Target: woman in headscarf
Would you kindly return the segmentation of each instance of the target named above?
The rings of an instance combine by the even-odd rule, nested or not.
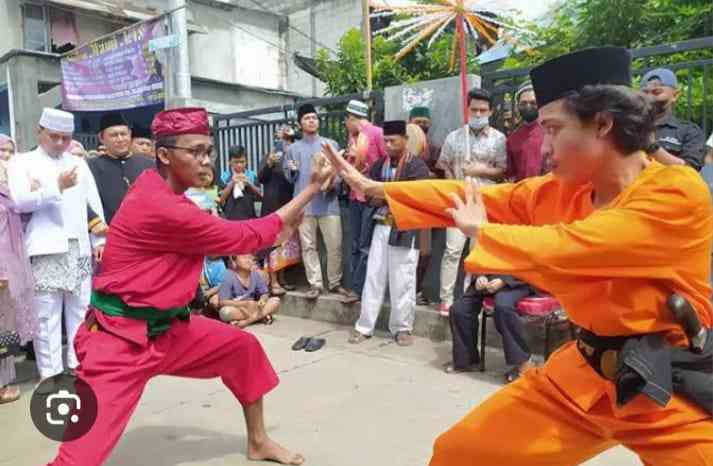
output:
[[[37,328],[37,324],[31,311],[32,293],[33,287],[29,261],[25,252],[20,215],[16,212],[8,191],[6,165],[15,152],[15,143],[8,136],[0,134],[0,404],[16,401],[20,396],[19,387],[10,385],[15,380],[15,363],[13,355],[17,346],[32,339]]]
[[[16,146],[14,141],[8,136],[4,134],[0,134],[0,183],[6,183],[6,178],[7,164],[10,158],[15,154],[16,150]]]

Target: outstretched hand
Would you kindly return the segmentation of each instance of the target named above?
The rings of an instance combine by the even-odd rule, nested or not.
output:
[[[324,154],[321,152],[314,156],[312,163],[311,182],[319,185],[322,187],[330,182],[336,175],[336,171],[333,166]]]
[[[462,231],[468,237],[476,237],[480,226],[487,223],[487,214],[480,191],[480,185],[469,176],[465,181],[464,200],[454,193],[450,193],[454,204],[453,208],[446,209],[446,213],[452,217],[456,227]]]
[[[304,218],[304,213],[302,210],[299,214],[292,218],[288,219],[283,219],[283,224],[282,229],[273,245],[275,246],[279,246],[287,242],[295,233],[298,229]]]
[[[381,199],[385,199],[384,184],[370,179],[363,174],[343,157],[343,153],[337,153],[331,145],[324,143],[322,147],[322,152],[327,157],[331,164],[341,176],[344,182],[346,182],[352,189],[363,193],[369,197]]]

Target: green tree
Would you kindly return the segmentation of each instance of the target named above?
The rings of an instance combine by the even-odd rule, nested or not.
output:
[[[609,45],[625,47],[633,49],[659,45],[713,35],[713,0],[568,0],[556,9],[550,21],[543,25],[527,25],[528,33],[517,37],[532,47],[532,54],[521,53],[506,60],[504,68],[519,68],[532,66],[559,55],[583,48]],[[675,69],[681,85],[682,93],[678,101],[677,112],[681,117],[695,121],[709,129],[713,126],[713,112],[704,110],[713,107],[713,97],[709,94],[713,86],[713,74],[703,66],[688,67],[683,65],[696,60],[713,58],[713,49],[700,49],[692,51],[639,58],[634,61],[634,69],[639,76],[641,71],[658,66],[671,66]]]
[[[457,75],[459,71],[458,65],[453,71],[449,66],[453,34],[445,33],[428,48],[426,41],[398,63],[393,58],[403,45],[399,42],[388,40],[381,36],[376,36],[372,42],[373,88],[378,90],[390,86]],[[366,72],[365,44],[362,32],[355,28],[346,32],[340,40],[336,57],[332,58],[327,50],[321,49],[317,52],[316,62],[321,78],[326,84],[327,95],[341,95],[363,91],[367,87]],[[477,72],[477,65],[474,58],[475,53],[469,53],[468,72]]]
[[[524,43],[532,47],[532,54],[522,53],[507,60],[506,67],[519,67],[537,64],[547,59],[582,48],[608,45],[632,48],[637,48],[681,41],[713,34],[713,2],[709,0],[567,0],[556,8],[550,21],[545,24],[526,24],[524,29],[528,32],[516,36]],[[702,51],[704,57],[712,56],[711,51]]]

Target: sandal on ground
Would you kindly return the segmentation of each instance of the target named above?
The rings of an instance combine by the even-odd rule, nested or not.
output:
[[[448,374],[456,374],[470,372],[476,372],[478,369],[478,364],[473,364],[464,368],[457,368],[453,363],[449,363],[444,366],[444,372]]]
[[[367,336],[356,330],[353,330],[349,338],[348,342],[351,344],[358,344],[363,342],[370,338],[371,338],[371,336]]]
[[[305,347],[305,351],[308,352],[313,352],[317,351],[322,348],[325,344],[326,340],[322,338],[310,338],[306,346]]]
[[[318,299],[322,291],[320,288],[312,287],[306,292],[305,297],[310,300],[314,300]]]
[[[504,376],[505,382],[507,384],[509,384],[515,381],[520,378],[522,374],[520,371],[519,367],[516,367],[506,372]]]
[[[267,315],[261,321],[263,324],[268,325],[272,325],[274,322],[274,317],[271,315]]]
[[[292,350],[295,351],[299,351],[304,349],[312,338],[303,336],[298,339],[292,346]]]
[[[21,398],[21,392],[18,386],[12,386],[8,385],[0,389],[0,405],[15,402]]]
[[[282,296],[286,294],[287,290],[284,288],[278,285],[271,287],[270,294],[273,296]]]
[[[360,302],[360,297],[354,293],[352,291],[349,295],[341,297],[339,301],[343,304],[348,305],[356,304]]]

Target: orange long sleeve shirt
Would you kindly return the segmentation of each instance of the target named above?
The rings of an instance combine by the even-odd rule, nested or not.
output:
[[[527,179],[517,184],[505,184],[482,188],[482,192],[490,222],[479,229],[476,247],[465,260],[467,272],[498,273],[513,275],[551,294],[559,300],[573,322],[601,336],[620,336],[666,331],[670,342],[683,345],[685,339],[682,328],[675,322],[664,301],[674,291],[687,298],[695,308],[704,327],[713,325],[713,308],[710,303],[711,289],[709,283],[713,221],[713,209],[708,188],[697,173],[687,167],[665,166],[653,161],[628,188],[606,207],[595,210],[592,205],[592,185],[568,188],[552,175]],[[463,183],[456,181],[416,181],[387,183],[385,193],[398,228],[405,229],[453,226],[453,221],[444,211],[453,204],[448,194],[456,192],[463,196]]]

